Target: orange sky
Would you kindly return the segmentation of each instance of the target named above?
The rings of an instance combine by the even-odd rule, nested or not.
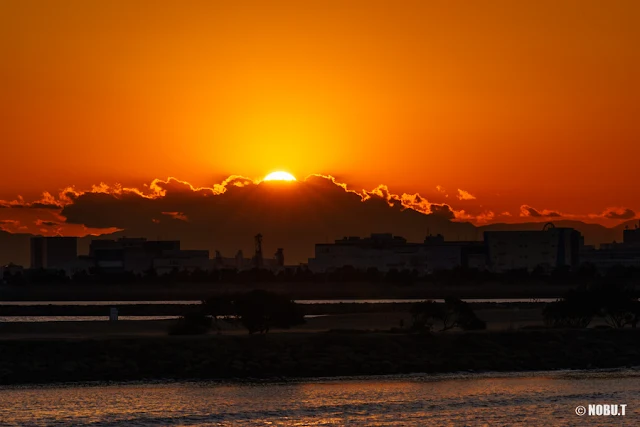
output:
[[[257,178],[280,168],[301,177],[314,173],[332,174],[355,188],[371,189],[383,183],[399,194],[417,192],[437,203],[451,203],[455,209],[474,213],[510,211],[517,218],[522,205],[579,216],[599,214],[612,206],[640,211],[637,165],[640,158],[640,2],[636,1],[289,1],[70,1],[4,0],[0,5],[0,136],[3,162],[0,171],[0,200],[37,199],[44,190],[54,193],[70,185],[85,189],[101,182],[140,186],[156,178],[177,177],[198,186],[210,186],[233,174]],[[458,189],[471,193],[475,200],[459,200]],[[442,185],[449,197],[435,189]]]

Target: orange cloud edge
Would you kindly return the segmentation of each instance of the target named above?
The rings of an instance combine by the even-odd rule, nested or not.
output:
[[[221,182],[208,187],[196,187],[186,181],[171,176],[166,179],[155,179],[149,184],[144,184],[142,189],[115,184],[109,185],[103,182],[85,190],[79,190],[72,186],[65,187],[55,196],[46,190],[39,199],[29,202],[21,196],[12,201],[0,200],[0,208],[29,208],[41,211],[47,211],[54,220],[38,219],[27,225],[17,219],[0,219],[0,230],[12,233],[27,233],[49,235],[75,235],[80,236],[110,234],[121,230],[115,227],[105,228],[90,228],[82,225],[65,223],[66,218],[60,214],[62,209],[75,201],[79,197],[88,193],[101,193],[117,197],[132,195],[148,199],[159,199],[167,196],[167,187],[174,185],[178,185],[187,190],[207,196],[218,196],[227,192],[230,187],[242,187],[261,184],[262,180],[249,178],[241,175],[231,175]],[[523,221],[573,220],[591,223],[599,223],[603,220],[625,221],[639,217],[633,210],[623,207],[608,207],[603,212],[584,215],[565,213],[547,209],[537,209],[525,204],[521,205],[519,214],[515,215],[510,212],[496,213],[489,209],[477,214],[471,214],[462,209],[454,209],[449,204],[430,202],[418,193],[411,194],[407,193],[397,194],[390,191],[387,185],[381,184],[371,190],[355,190],[331,175],[317,174],[310,174],[301,181],[306,182],[311,179],[324,179],[347,192],[359,196],[362,202],[375,198],[383,199],[390,207],[399,206],[403,209],[410,209],[428,216],[439,210],[449,210],[452,215],[451,220],[457,222],[470,222],[477,226],[497,222],[510,222]],[[456,197],[461,201],[477,200],[476,197],[467,191],[458,188]],[[187,217],[181,212],[162,212],[162,214],[177,220],[188,221]],[[436,191],[444,195],[446,192],[442,186],[436,186]]]

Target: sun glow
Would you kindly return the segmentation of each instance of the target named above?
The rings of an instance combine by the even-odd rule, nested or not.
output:
[[[268,174],[264,179],[264,181],[296,181],[296,178],[294,176],[287,172],[282,171],[279,171]]]

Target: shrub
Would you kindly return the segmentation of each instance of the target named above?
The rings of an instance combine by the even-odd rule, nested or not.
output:
[[[443,326],[441,331],[457,328],[465,330],[482,330],[486,329],[486,322],[478,318],[469,304],[456,298],[446,298],[444,304],[439,304],[432,301],[419,302],[412,307],[413,329],[420,331],[430,331],[436,322],[441,322]]]
[[[192,313],[181,317],[177,321],[170,329],[169,334],[172,335],[199,335],[208,333],[212,329],[213,319],[210,317],[201,313]]]
[[[590,302],[570,299],[564,299],[547,305],[543,310],[544,321],[547,326],[558,328],[586,328],[591,322],[596,313],[595,309]]]
[[[236,313],[244,327],[248,330],[250,334],[257,332],[264,333],[268,333],[271,328],[277,328],[288,329],[293,326],[305,323],[304,317],[298,305],[293,301],[281,295],[272,292],[261,290],[255,290],[237,297],[234,302]]]
[[[640,304],[634,291],[617,286],[601,286],[589,289],[585,288],[569,291],[561,300],[548,304],[543,312],[545,322],[548,326],[586,328],[595,316],[603,318],[611,328],[622,328],[626,325],[630,325],[635,328],[640,318]]]
[[[441,321],[444,315],[444,311],[442,305],[430,300],[414,304],[411,309],[412,321],[411,329],[421,332],[430,332],[437,321]]]
[[[464,330],[482,330],[486,329],[486,322],[478,318],[469,304],[456,298],[445,298],[445,305],[448,315],[443,330],[449,329],[457,327]]]

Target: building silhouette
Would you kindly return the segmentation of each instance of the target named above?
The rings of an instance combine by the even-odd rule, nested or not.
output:
[[[263,253],[262,248],[262,243],[263,237],[261,234],[257,234],[254,238],[255,247],[254,262],[254,267],[259,269],[263,267],[264,263]]]
[[[285,266],[284,248],[278,248],[272,258],[263,258],[262,234],[254,236],[254,252],[252,257],[245,257],[240,249],[234,257],[225,257],[218,251],[210,259],[208,250],[183,250],[179,240],[163,240],[151,241],[144,238],[123,238],[107,240],[91,240],[88,256],[77,256],[77,237],[35,237],[31,239],[31,268],[64,270],[68,276],[81,271],[102,273],[119,272],[145,273],[153,270],[159,275],[175,271],[206,271],[228,269],[240,271],[255,269],[266,269],[276,273],[304,267],[315,273],[326,272],[349,266],[359,270],[376,269],[381,272],[409,270],[424,274],[459,268],[492,271],[498,273],[514,270],[532,271],[540,268],[548,272],[558,268],[574,269],[589,262],[602,272],[616,266],[640,267],[640,229],[638,225],[624,230],[622,243],[602,243],[599,248],[585,245],[581,233],[572,228],[561,228],[549,223],[539,230],[488,231],[483,234],[483,241],[446,241],[443,235],[429,235],[421,242],[408,242],[405,238],[388,233],[375,233],[367,237],[348,236],[330,243],[316,243],[315,256],[305,265]]]
[[[599,271],[604,272],[614,267],[620,266],[640,268],[640,229],[638,223],[632,228],[626,228],[623,232],[623,243],[604,243],[600,244],[598,249],[594,246],[585,246],[581,255],[581,259],[584,264],[591,264]]]
[[[166,240],[149,241],[145,238],[129,238],[125,237],[115,240],[94,240],[90,242],[89,257],[93,260],[95,267],[106,272],[116,272],[125,271],[137,273],[142,273],[154,268],[154,263],[160,264],[162,270],[168,270],[195,265],[193,258],[206,258],[208,264],[209,251],[180,251],[180,241]]]
[[[208,250],[168,250],[163,252],[159,255],[154,257],[152,261],[152,267],[158,275],[160,275],[174,271],[185,271],[192,272],[198,270],[207,272],[210,268],[211,264]]]
[[[284,253],[284,249],[282,248],[278,248],[274,256],[275,256],[275,262],[278,267],[284,267],[285,263]]]
[[[400,270],[415,270],[421,273],[428,273],[439,270],[445,270],[461,267],[484,268],[485,262],[485,256],[482,242],[451,242],[445,241],[443,235],[427,236],[423,243],[408,243],[405,238],[387,233],[377,233],[365,238],[352,236],[337,240],[333,243],[323,243],[315,245],[315,257],[309,259],[308,267],[313,272],[322,272],[329,271],[346,266],[351,266],[360,270],[366,270],[372,268],[385,272],[393,269]]]
[[[32,237],[30,241],[30,267],[33,269],[67,269],[77,261],[78,254],[77,251],[77,237],[45,237],[39,236],[37,237]]]
[[[442,235],[428,235],[422,243],[408,243],[405,238],[387,233],[375,234],[365,238],[355,237],[346,237],[331,243],[315,244],[315,257],[309,259],[309,269],[313,272],[327,272],[349,265],[361,271],[373,268],[383,272],[393,270],[411,270],[426,274],[441,270],[461,268],[499,272],[522,269],[529,271],[541,267],[548,271],[564,267],[571,269],[577,268],[580,264],[580,256],[583,240],[581,235],[577,230],[570,228],[557,228],[548,223],[543,229],[535,231],[493,231],[484,233],[484,241],[446,241]]]
[[[285,266],[284,248],[278,248],[273,258],[265,258],[263,254],[263,235],[257,234],[254,238],[254,255],[250,258],[245,258],[242,250],[238,250],[234,258],[223,256],[221,252],[216,249],[215,256],[211,261],[211,269],[215,270],[226,269],[234,269],[238,271],[242,271],[254,269],[265,269],[277,272],[298,267],[299,266]]]
[[[634,225],[634,228],[628,228],[628,227],[623,230],[623,243],[628,246],[640,246],[640,221]]]
[[[549,270],[564,267],[572,269],[578,267],[580,263],[580,255],[582,243],[582,236],[577,230],[570,228],[558,228],[549,223],[541,230],[513,231],[489,231],[484,233],[484,240],[487,253],[487,262],[490,269],[496,272],[502,272],[510,270],[523,269],[531,271],[539,267]]]

